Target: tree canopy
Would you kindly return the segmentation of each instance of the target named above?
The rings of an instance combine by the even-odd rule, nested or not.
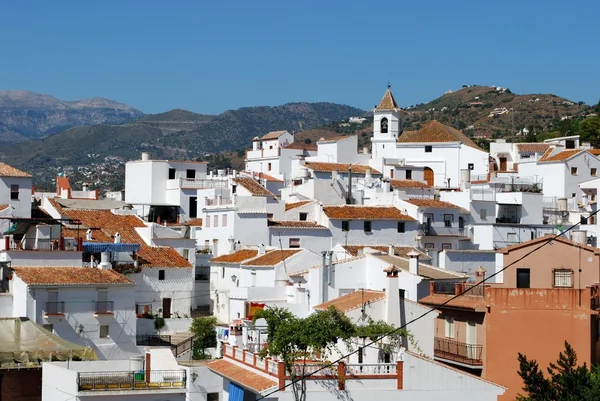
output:
[[[217,321],[215,316],[211,316],[207,317],[199,317],[194,319],[190,328],[191,333],[196,337],[194,341],[193,359],[206,359],[211,357],[206,352],[206,348],[216,347],[217,343],[216,334],[216,325]]]

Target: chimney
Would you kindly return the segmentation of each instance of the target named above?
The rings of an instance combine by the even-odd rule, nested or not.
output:
[[[400,294],[398,278],[398,268],[395,266],[389,266],[386,270],[388,269],[385,292],[386,299],[385,306],[385,321],[389,324],[391,324],[396,327],[401,327],[401,315]]]
[[[149,153],[147,152],[142,152],[141,155],[141,160],[144,161],[148,161],[149,159]]]
[[[418,275],[419,255],[419,253],[413,249],[408,254],[409,258],[409,271],[411,274]]]
[[[479,266],[479,267],[475,269],[475,275],[476,277],[475,282],[478,284],[484,281],[485,279],[485,277],[486,269],[481,266]]]
[[[110,261],[110,253],[108,252],[102,252],[101,255],[101,262],[98,266],[98,268],[103,269],[112,269],[112,265]]]
[[[327,255],[328,251],[322,251],[322,270],[321,285],[322,283],[321,290],[322,291],[321,298],[321,303],[327,302],[328,298],[328,274]]]
[[[265,253],[265,245],[261,243],[261,244],[258,245],[258,255],[264,255]]]
[[[364,146],[366,147],[363,147],[363,154],[366,154],[364,155],[368,154],[368,147]]]
[[[92,231],[89,227],[86,232],[86,241],[91,241],[93,239],[92,235]]]
[[[89,183],[85,182],[82,185],[82,191],[86,192],[89,191]]]
[[[392,244],[390,244],[388,248],[388,255],[393,256],[394,256],[394,248]]]
[[[366,168],[365,175],[365,179],[371,179],[372,177],[371,172],[371,168]]]
[[[115,244],[119,244],[121,241],[121,237],[119,233],[117,231],[114,236],[114,242]]]

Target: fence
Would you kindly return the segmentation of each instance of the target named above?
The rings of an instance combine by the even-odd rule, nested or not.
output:
[[[105,372],[79,372],[77,380],[79,391],[97,391],[102,390],[106,391],[135,390],[152,390],[172,388],[186,388],[186,370],[151,370],[153,371]]]

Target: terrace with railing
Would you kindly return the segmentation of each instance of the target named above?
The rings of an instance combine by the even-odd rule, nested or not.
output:
[[[218,197],[209,198],[209,197],[205,198],[205,206],[224,206],[233,205],[235,200],[231,197],[226,197],[216,196]]]
[[[486,286],[482,285],[478,285],[475,283],[464,282],[458,283],[446,282],[438,281],[430,282],[430,294],[457,295],[464,294],[462,295],[482,297],[486,294],[485,293]]]
[[[185,389],[187,379],[185,370],[143,370],[141,371],[107,372],[78,372],[77,377],[78,389],[80,392],[91,391],[114,391],[137,390],[162,390]]]
[[[468,236],[468,232],[466,228],[456,225],[452,225],[448,226],[443,223],[439,224],[433,224],[421,223],[418,228],[419,235],[424,236],[457,236],[461,237]]]
[[[474,366],[482,366],[483,364],[482,357],[483,345],[479,344],[469,344],[456,341],[446,338],[442,338],[436,337],[434,340],[434,357]]]

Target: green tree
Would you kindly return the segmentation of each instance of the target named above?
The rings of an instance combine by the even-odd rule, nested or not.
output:
[[[585,119],[579,123],[579,132],[582,141],[589,141],[596,148],[600,143],[600,116],[592,116]]]
[[[586,364],[578,367],[576,351],[565,341],[565,351],[560,353],[556,363],[550,363],[548,370],[549,377],[545,377],[536,360],[528,360],[526,356],[519,352],[518,357],[520,367],[518,372],[524,383],[523,389],[528,395],[518,395],[518,401],[588,401],[597,400],[600,393],[600,379],[595,368],[591,373]]]
[[[206,348],[217,347],[216,330],[216,325],[217,321],[215,316],[210,316],[208,317],[199,317],[194,319],[190,328],[190,331],[195,337],[193,345],[193,359],[209,359],[210,355],[206,353]]]

